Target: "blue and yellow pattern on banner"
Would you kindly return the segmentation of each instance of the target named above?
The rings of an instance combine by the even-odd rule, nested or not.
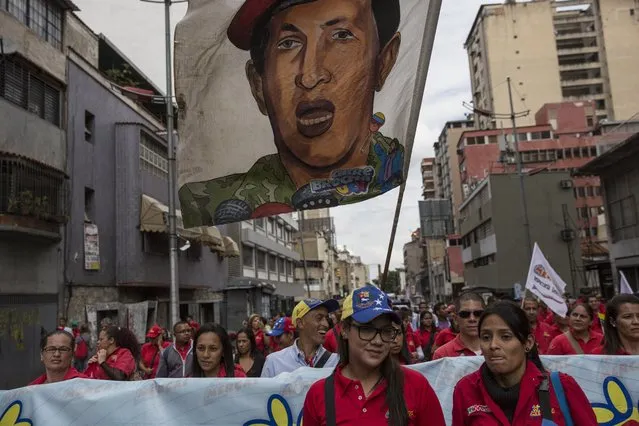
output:
[[[330,369],[305,368],[271,379],[162,379],[134,382],[109,382],[77,379],[68,382],[0,391],[0,426],[79,425],[129,425],[133,424],[180,425],[210,424],[215,425],[262,426],[301,426],[304,397],[311,384],[330,373]],[[560,357],[542,357],[547,370],[564,372],[574,377],[583,389],[591,402],[599,424],[603,426],[639,426],[639,356],[610,357],[594,356],[564,356]],[[438,395],[448,424],[451,423],[452,385],[462,377],[477,369],[482,361],[481,357],[445,358],[412,367],[426,376]]]

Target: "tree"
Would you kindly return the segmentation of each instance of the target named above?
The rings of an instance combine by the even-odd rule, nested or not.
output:
[[[400,278],[399,271],[395,270],[392,271],[388,271],[387,280],[382,284],[381,288],[384,292],[389,293],[394,293],[396,294],[400,292]],[[374,283],[377,280],[373,280]]]

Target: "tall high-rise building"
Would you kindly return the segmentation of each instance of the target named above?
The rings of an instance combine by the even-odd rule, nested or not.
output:
[[[459,169],[459,163],[457,159],[457,145],[462,135],[466,131],[473,130],[474,122],[471,120],[458,120],[456,121],[449,121],[444,125],[437,142],[434,142],[436,178],[436,198],[441,198],[450,200],[454,218],[454,229],[458,230],[457,213],[459,206],[463,200]]]
[[[436,198],[436,188],[435,165],[435,158],[430,157],[422,159],[421,165],[422,179],[423,182],[422,189],[423,198],[426,199]]]
[[[599,119],[626,120],[639,113],[639,74],[639,65],[639,0],[571,0],[565,1],[538,0],[523,2],[507,1],[503,4],[489,4],[481,6],[465,43],[468,54],[474,105],[478,127],[483,129],[501,127],[499,120],[480,112],[510,114],[507,78],[511,78],[515,112],[531,111],[529,115],[518,119],[520,125],[533,125],[535,121],[534,113],[545,103],[567,101],[592,101],[595,105],[594,115]],[[507,117],[503,125],[509,126]]]

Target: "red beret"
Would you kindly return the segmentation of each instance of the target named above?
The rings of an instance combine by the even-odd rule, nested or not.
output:
[[[274,6],[283,0],[246,0],[235,15],[227,31],[227,35],[230,41],[237,47],[242,50],[250,50],[251,44],[251,40],[254,29],[259,20]]]

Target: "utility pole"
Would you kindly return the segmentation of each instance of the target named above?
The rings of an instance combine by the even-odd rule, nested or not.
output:
[[[577,280],[576,268],[577,268],[572,245],[572,241],[566,241],[567,245],[569,258],[572,288],[573,292],[573,296],[577,296],[576,287],[576,278]],[[562,211],[564,226],[564,230],[570,230],[568,219],[569,217],[567,204],[562,204]]]
[[[520,185],[521,208],[523,213],[523,225],[525,230],[528,255],[530,259],[532,256],[532,242],[531,238],[527,204],[525,189],[524,176],[522,170],[522,163],[518,143],[517,128],[512,94],[511,81],[510,77],[507,78],[510,109],[510,117],[512,125],[513,138],[513,142],[516,154],[517,171]]]
[[[304,242],[304,212],[303,209],[300,213],[300,242],[302,255],[303,265],[304,277],[306,285],[307,293],[307,297],[311,299],[311,293],[309,280],[306,260]]]
[[[166,120],[168,153],[167,157],[168,163],[168,198],[169,202],[168,209],[170,261],[170,310],[171,326],[180,320],[179,305],[178,258],[176,222],[176,167],[174,131],[173,95],[172,74],[172,67],[171,52],[172,48],[171,39],[171,32],[170,9],[172,3],[181,3],[185,1],[159,0],[142,0],[140,1],[151,3],[163,3],[165,8],[165,56],[166,78],[166,95],[165,99],[166,107]]]

